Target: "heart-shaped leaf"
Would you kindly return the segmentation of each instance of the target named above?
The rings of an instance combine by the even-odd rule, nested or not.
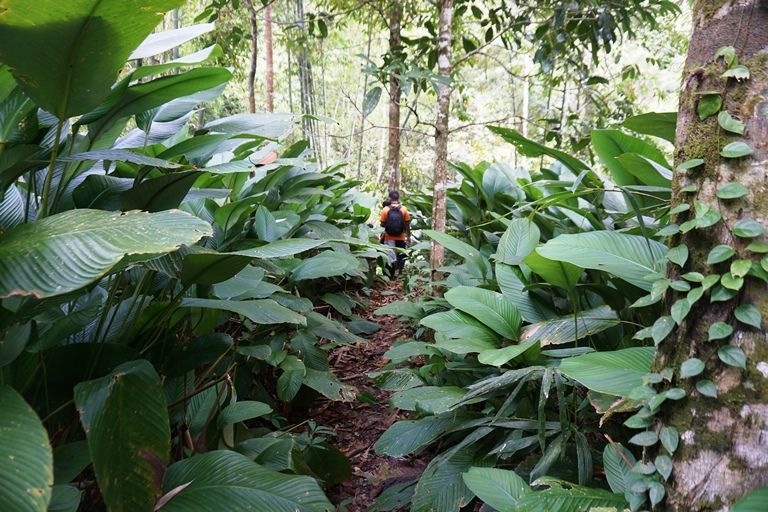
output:
[[[712,341],[726,338],[730,336],[733,332],[733,328],[728,324],[722,321],[718,321],[711,325],[708,330],[708,341]]]
[[[746,369],[746,356],[742,349],[733,345],[726,345],[718,348],[718,358],[725,363],[731,366]]]

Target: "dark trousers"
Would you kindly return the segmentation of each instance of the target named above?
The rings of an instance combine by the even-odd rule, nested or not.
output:
[[[391,262],[388,266],[390,273],[390,275],[394,276],[395,272],[402,272],[405,263],[406,255],[401,252],[395,252],[396,256],[396,260],[393,265]],[[403,240],[397,240],[393,241],[382,241],[383,244],[391,246],[394,242],[394,247],[402,249],[406,249],[406,242]]]

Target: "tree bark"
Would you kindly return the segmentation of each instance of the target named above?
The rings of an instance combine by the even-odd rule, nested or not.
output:
[[[401,23],[403,7],[400,1],[394,0],[391,7],[389,25],[389,51],[390,55],[389,96],[388,152],[387,167],[389,176],[388,183],[390,190],[399,190],[401,178],[400,169],[400,135],[401,99],[402,91],[398,75],[401,58]]]
[[[361,95],[360,122],[358,143],[357,152],[357,179],[361,179],[362,161],[362,155],[365,131],[365,114],[363,106],[368,86],[368,73],[364,73],[362,90]],[[372,38],[373,29],[369,26],[366,50],[366,63],[370,58]]]
[[[265,7],[264,12],[264,34],[265,56],[266,61],[265,66],[266,98],[266,109],[269,113],[274,111],[274,74],[273,51],[272,16],[272,4],[268,3]]]
[[[722,220],[709,228],[695,229],[678,236],[671,245],[686,244],[691,256],[683,269],[672,265],[672,279],[685,272],[727,274],[733,259],[749,259],[758,264],[762,255],[746,249],[752,239],[735,237],[731,231],[738,220],[751,219],[765,227],[768,220],[768,37],[768,4],[763,0],[696,0],[693,9],[693,30],[684,72],[676,134],[675,162],[679,163],[695,158],[704,158],[705,165],[675,174],[673,182],[673,205],[690,204],[690,211],[679,215],[678,223],[694,218],[697,205],[705,204],[721,212]],[[679,379],[674,383],[688,392],[687,397],[663,410],[662,420],[679,431],[681,440],[674,457],[673,479],[668,488],[667,510],[693,512],[726,510],[749,490],[768,485],[768,337],[764,328],[768,310],[768,294],[763,280],[747,275],[741,289],[731,300],[711,302],[707,294],[695,303],[675,334],[661,344],[656,369],[671,368],[678,374],[681,362],[695,356],[707,364],[703,374],[691,379]],[[746,124],[744,137],[720,129],[716,115],[700,121],[697,105],[704,91],[718,91],[722,98],[722,109]],[[749,67],[751,78],[740,82],[720,77],[728,67],[722,58],[715,59],[716,50],[725,46],[736,46],[739,62]],[[741,348],[747,356],[746,370],[724,364],[718,357],[718,349],[729,344]],[[733,314],[738,305],[752,304],[762,313],[763,329],[756,329],[738,321]],[[709,251],[718,244],[728,244],[737,251],[732,260],[713,266],[705,264]],[[742,158],[724,158],[719,154],[724,144],[741,140],[753,148],[753,155]],[[729,182],[741,182],[748,190],[747,196],[734,200],[717,199],[717,190]],[[733,334],[726,339],[708,341],[708,329],[714,322],[725,322],[733,327]],[[708,378],[717,386],[718,399],[705,397],[695,390],[694,381]],[[696,193],[683,192],[682,187],[696,185]]]
[[[251,47],[250,67],[247,78],[248,98],[248,111],[255,114],[255,78],[257,69],[258,47],[258,37],[257,14],[252,4],[251,0],[243,0],[245,6],[248,12],[249,16]]]
[[[452,90],[450,79],[452,68],[451,44],[452,40],[453,0],[441,0],[439,12],[438,59],[438,72],[445,79],[438,85],[438,101],[437,116],[435,126],[435,159],[433,181],[433,199],[432,226],[433,230],[444,232],[446,224],[446,199],[450,98]],[[434,274],[443,264],[444,258],[444,247],[432,240],[431,245],[430,264]]]

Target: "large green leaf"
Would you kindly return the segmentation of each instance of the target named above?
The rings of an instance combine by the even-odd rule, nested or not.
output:
[[[663,276],[665,269],[664,256],[668,248],[660,243],[641,236],[624,234],[611,231],[597,231],[585,233],[561,235],[549,241],[537,250],[543,256],[552,260],[567,262],[581,267],[606,271],[644,290],[651,291],[652,282],[644,278],[650,275]]]
[[[615,493],[623,493],[630,489],[633,479],[632,467],[636,461],[632,453],[626,448],[620,444],[615,445],[611,444],[606,444],[603,453],[603,462],[606,478],[611,489]],[[616,446],[622,451],[621,456],[617,450]]]
[[[490,266],[488,262],[479,250],[466,243],[455,238],[448,234],[432,230],[423,230],[422,232],[441,245],[450,251],[458,255],[468,261],[473,263],[486,275],[490,270]]]
[[[197,512],[215,510],[224,510],[231,512],[267,511],[272,512],[330,512],[335,510],[314,479],[304,476],[285,475],[259,465],[240,454],[230,451],[214,451],[181,461],[171,465],[165,476],[163,487],[168,499],[161,510],[165,512]]]
[[[559,368],[560,372],[592,390],[614,396],[628,396],[633,389],[641,385],[643,381],[643,375],[649,374],[654,354],[654,349],[650,347],[634,347],[610,352],[595,352],[573,357],[563,360]]]
[[[495,268],[496,270],[496,279],[502,295],[516,306],[523,319],[528,322],[538,322],[554,316],[554,312],[549,309],[544,303],[536,300],[526,289],[526,285],[521,279],[516,269],[508,265],[497,263]]]
[[[489,349],[481,351],[478,355],[478,361],[481,363],[496,366],[501,366],[512,360],[521,356],[529,352],[529,351],[538,354],[540,347],[538,340],[528,342],[523,342],[516,345],[512,345],[498,349]]]
[[[444,434],[458,426],[462,422],[453,414],[439,416],[430,416],[417,420],[404,420],[396,422],[387,429],[376,442],[374,446],[376,452],[393,457],[401,457],[413,453],[430,444]]]
[[[452,450],[442,454],[432,460],[420,478],[415,490],[411,508],[411,512],[456,512],[462,509],[473,498],[473,494],[464,483],[462,475],[473,466],[483,466],[483,461],[476,457],[474,447],[460,448],[464,442]],[[489,431],[491,429],[479,429],[474,432],[482,430]]]
[[[630,171],[616,158],[627,153],[633,153],[643,156],[668,169],[670,168],[662,152],[654,146],[643,140],[614,129],[594,129],[592,133],[592,145],[600,160],[609,170],[615,182],[622,186],[642,184]]]
[[[498,341],[497,336],[484,324],[476,320],[472,317],[459,311],[453,310],[451,311],[435,313],[426,317],[421,320],[421,324],[443,334],[448,337],[460,339],[465,338],[478,340],[496,344]]]
[[[360,262],[355,256],[331,251],[325,251],[317,255],[302,261],[294,270],[291,277],[295,281],[307,280],[340,276],[345,274],[356,275],[360,275]]]
[[[160,494],[160,484],[165,466],[170,454],[170,439],[169,420],[164,391],[158,375],[150,363],[144,359],[121,364],[110,374],[98,379],[80,383],[75,387],[74,398],[87,439],[99,488],[109,511],[126,511],[151,510]]]
[[[537,225],[527,218],[514,219],[509,225],[499,241],[496,254],[496,261],[502,263],[513,265],[518,265],[535,249],[539,242],[540,236],[540,231]]]
[[[564,289],[571,291],[575,288],[583,271],[581,267],[573,264],[552,258],[547,257],[542,255],[542,246],[529,254],[525,260],[525,264],[535,273],[542,277],[546,282]]]
[[[316,240],[305,238],[278,240],[265,245],[250,249],[237,251],[232,254],[266,259],[271,258],[278,258],[290,256],[315,248],[327,242],[320,240]]]
[[[126,255],[154,254],[172,251],[183,245],[190,245],[211,232],[210,225],[196,217],[177,210],[152,213],[134,211],[123,213],[84,209],[70,211],[48,217],[42,220],[20,226],[0,235],[0,297],[15,295],[33,295],[37,297],[49,297],[77,290],[97,280],[106,274]]]
[[[141,59],[159,54],[172,49],[215,29],[215,24],[211,23],[198,24],[151,34],[133,51],[129,57],[130,60]]]
[[[627,504],[623,495],[613,493],[600,489],[590,488],[574,485],[569,483],[548,478],[542,478],[532,484],[547,485],[547,489],[526,494],[517,503],[516,512],[585,512],[598,507],[603,507],[614,510],[624,510]]]
[[[484,502],[499,512],[516,512],[516,502],[531,490],[527,483],[513,471],[491,468],[473,467],[463,475],[464,482],[474,494]]]
[[[515,145],[522,155],[533,157],[538,157],[544,155],[549,156],[559,161],[576,174],[590,169],[586,164],[564,152],[539,144],[525,137],[516,130],[512,129],[495,126],[488,126],[489,130],[499,135],[508,142]]]
[[[658,113],[652,112],[634,116],[626,119],[622,124],[627,128],[641,134],[660,137],[674,144],[677,119],[677,112],[668,112]]]
[[[465,389],[454,386],[424,386],[404,390],[396,393],[390,398],[391,405],[399,409],[412,411],[421,410],[433,414],[440,414],[447,411],[454,405],[461,401],[466,393]]]
[[[768,510],[768,487],[763,487],[763,488],[752,490],[734,504],[731,508],[731,512],[759,512]]]
[[[51,488],[53,484],[53,462],[51,449],[46,431],[33,409],[24,400],[17,392],[8,386],[0,386],[0,462],[0,502],[3,510],[18,512],[45,512],[51,497]]]
[[[194,298],[184,298],[181,303],[181,307],[195,307],[233,312],[242,315],[257,324],[279,324],[284,323],[302,325],[306,325],[306,319],[302,316],[270,299],[256,300],[246,300],[238,301]]]
[[[446,293],[445,298],[455,308],[472,316],[507,339],[517,339],[521,322],[521,317],[515,306],[502,295],[496,292],[481,288],[464,286],[457,286]]]
[[[23,89],[38,105],[62,119],[86,112],[94,107],[108,95],[117,74],[130,54],[163,18],[166,12],[183,4],[182,0],[72,0],[65,2],[54,0],[4,0],[0,20],[0,60],[12,68],[14,75]]]
[[[569,343],[597,333],[619,324],[619,320],[615,312],[609,306],[600,306],[600,307],[573,315],[564,316],[525,326],[522,330],[520,336],[521,341],[539,340],[542,346]]]

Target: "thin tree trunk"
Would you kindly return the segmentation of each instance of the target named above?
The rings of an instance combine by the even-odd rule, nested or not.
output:
[[[295,112],[293,98],[293,88],[292,84],[293,80],[292,55],[290,48],[288,46],[287,55],[287,63],[288,75],[287,79],[289,100],[289,110],[292,114]]]
[[[733,229],[737,221],[753,220],[765,227],[768,220],[768,40],[768,4],[763,0],[748,0],[724,3],[718,0],[696,0],[693,9],[694,26],[684,72],[676,134],[676,163],[703,157],[704,165],[673,175],[673,204],[691,204],[690,212],[681,214],[678,223],[695,217],[695,210],[706,205],[721,213],[723,219],[709,228],[691,230],[675,239],[672,245],[684,244],[689,248],[690,258],[683,269],[671,264],[672,279],[685,272],[728,274],[732,260],[748,259],[758,266],[761,256],[747,248],[752,239],[734,236]],[[676,332],[661,344],[656,364],[657,369],[672,368],[677,375],[681,363],[694,356],[706,363],[705,371],[695,378],[677,379],[673,385],[686,389],[687,397],[663,409],[662,421],[680,432],[680,445],[674,455],[673,480],[669,487],[667,509],[678,512],[724,511],[749,490],[768,485],[768,336],[764,327],[768,313],[768,295],[765,283],[757,277],[747,275],[739,292],[731,300],[711,302],[707,294],[697,301]],[[719,129],[717,116],[699,120],[696,107],[703,91],[718,91],[723,97],[722,109],[746,124],[744,137]],[[714,59],[719,47],[736,46],[739,62],[749,69],[752,78],[739,82],[720,77],[727,67],[722,58]],[[718,358],[718,350],[728,346],[741,348],[746,355],[746,369],[726,365]],[[750,327],[735,317],[735,308],[751,304],[762,313],[762,328]],[[731,260],[714,266],[706,264],[708,252],[717,244],[727,244],[737,251]],[[722,158],[720,152],[726,143],[744,141],[755,153],[742,158]],[[720,200],[715,194],[721,187],[732,182],[741,182],[748,191],[744,198]],[[733,333],[725,339],[708,341],[708,330],[716,321],[732,325]],[[717,388],[718,398],[708,398],[697,392],[694,383],[703,379],[711,380]],[[689,185],[696,186],[696,193],[683,193],[682,188]]]
[[[269,113],[274,111],[274,74],[273,51],[272,16],[272,4],[268,3],[265,7],[264,12],[264,37],[266,68],[265,72],[266,92],[266,109]]]
[[[365,129],[365,116],[364,109],[362,108],[367,90],[368,84],[368,73],[364,73],[363,86],[361,96],[360,123],[357,156],[357,179],[361,179],[362,157]],[[372,28],[369,26],[368,34],[368,38],[366,50],[366,63],[369,58],[370,59],[372,36]]]
[[[435,159],[433,181],[433,196],[432,229],[444,233],[446,225],[446,195],[450,100],[452,89],[450,78],[452,67],[451,58],[453,0],[441,0],[439,14],[438,56],[438,72],[446,79],[440,82],[438,89],[438,101],[437,116],[435,126]],[[444,247],[432,240],[431,244],[430,263],[434,276],[437,269],[443,265],[444,257]]]
[[[180,23],[179,8],[171,10],[171,24],[173,29],[180,29]],[[173,60],[178,59],[180,55],[178,45],[171,50],[171,56]]]
[[[251,49],[250,65],[247,78],[248,98],[248,111],[255,114],[255,78],[257,69],[258,47],[258,37],[257,14],[252,4],[251,0],[243,0],[245,6],[249,14]]]
[[[399,64],[401,57],[401,29],[402,5],[400,1],[394,0],[391,7],[389,25],[389,49],[390,57],[389,96],[390,100],[389,107],[388,146],[387,171],[389,175],[388,182],[390,190],[399,190],[401,177],[400,172],[400,119],[402,91],[398,75],[399,71]]]

